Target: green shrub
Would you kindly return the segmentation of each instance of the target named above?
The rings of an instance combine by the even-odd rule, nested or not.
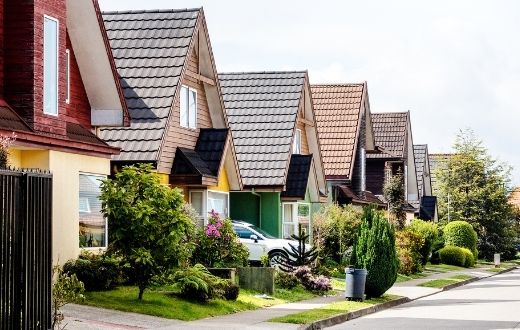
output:
[[[230,282],[225,286],[223,296],[226,300],[231,301],[236,301],[239,295],[240,290],[239,286]]]
[[[233,229],[230,219],[221,219],[217,212],[212,212],[208,220],[208,224],[203,228],[199,228],[197,236],[196,247],[191,260],[194,264],[199,263],[211,268],[223,268],[247,266],[249,255],[249,251],[240,241],[237,235]]]
[[[363,217],[358,236],[353,248],[350,264],[356,268],[367,269],[368,273],[366,281],[365,293],[370,297],[379,297],[389,289],[397,279],[398,259],[396,252],[395,241],[395,235],[393,227],[384,217],[382,213],[369,206],[364,209]]]
[[[425,238],[419,233],[414,231],[409,228],[396,232],[396,246],[399,259],[399,273],[401,274],[408,275],[421,272],[423,267],[422,260],[422,256],[420,252],[424,244]]]
[[[75,260],[70,260],[64,264],[63,269],[64,272],[70,275],[75,275],[84,285],[86,291],[100,291],[112,289],[122,281],[122,273],[118,260],[105,254],[95,254],[85,251]]]
[[[205,302],[211,299],[224,297],[225,289],[229,282],[229,281],[219,278],[213,275],[201,264],[196,264],[195,266],[176,271],[173,276],[173,280],[180,291],[181,296],[187,299],[191,299],[202,302]]]
[[[441,260],[440,261],[440,256],[439,251],[441,250],[437,250],[433,252],[431,257],[430,260],[431,264],[440,264]]]
[[[475,263],[475,259],[473,254],[470,250],[466,248],[462,248],[463,251],[465,255],[465,260],[464,267],[468,268],[473,267]]]
[[[298,278],[291,271],[291,273],[280,270],[276,272],[275,279],[275,285],[280,288],[285,289],[292,289],[298,286],[299,282]]]
[[[459,247],[447,245],[439,251],[440,258],[441,262],[445,264],[464,267],[465,263],[466,255],[463,249]]]
[[[332,261],[337,264],[344,266],[348,260],[346,257],[347,250],[353,246],[355,237],[361,223],[362,213],[350,205],[344,206],[340,206],[336,204],[330,204],[320,209],[321,210],[313,216],[313,245],[318,249],[318,256],[319,268],[323,263]]]
[[[476,260],[477,256],[477,235],[471,224],[467,222],[463,221],[454,221],[447,224],[444,228],[444,232],[445,244],[455,246],[464,247],[470,250],[473,254]]]
[[[425,221],[418,219],[414,219],[408,228],[409,228],[414,232],[418,233],[425,239],[419,251],[421,255],[422,259],[421,261],[423,266],[425,266],[433,250],[435,242],[438,240],[438,226],[434,223],[430,221]]]

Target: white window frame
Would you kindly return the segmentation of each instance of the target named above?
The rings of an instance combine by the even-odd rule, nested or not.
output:
[[[68,49],[66,49],[66,101],[65,99],[66,104],[70,104],[70,60],[70,50]]]
[[[301,146],[302,134],[301,129],[296,129],[295,135],[294,138],[292,154],[301,154]]]
[[[195,89],[186,85],[181,85],[180,93],[182,94],[185,89],[187,92],[186,98],[187,102],[185,106],[188,108],[182,110],[182,106],[181,101],[182,95],[180,95],[179,100],[179,106],[180,110],[179,117],[180,126],[184,128],[191,129],[196,129],[197,127],[198,115],[198,91]],[[193,126],[190,122],[189,101],[189,96],[190,92],[194,92],[195,94],[195,108],[194,121]],[[182,121],[182,111],[186,111],[186,113],[188,125],[186,127]]]
[[[107,249],[109,244],[108,237],[108,219],[104,216],[105,222],[105,246],[103,247],[79,247],[81,251],[82,250],[90,251],[94,250],[97,251],[101,250],[105,250]],[[78,183],[79,181],[79,175],[97,176],[97,177],[105,179],[108,178],[106,174],[91,173],[85,172],[79,172],[78,179]],[[80,222],[79,215],[79,204],[78,206],[78,234],[79,232],[79,220]],[[78,187],[78,195],[79,193],[79,185]],[[79,245],[79,240],[78,242],[78,247]],[[90,210],[90,205],[89,208]],[[79,199],[78,202],[79,203]]]
[[[79,205],[79,212],[82,213],[91,213],[90,202],[89,203],[88,198],[83,197],[83,199],[86,201],[84,205],[86,206],[86,209],[81,210],[81,202]],[[80,201],[82,198],[82,197],[80,197]]]
[[[202,193],[202,214],[199,214],[199,217],[204,220],[203,221],[204,225],[208,224],[207,223],[208,218],[207,205],[207,190],[203,189],[189,189],[188,192],[188,200],[191,206],[192,204],[192,194],[193,192]]]
[[[53,17],[47,15],[43,15],[44,19],[43,26],[44,24],[43,35],[43,58],[45,55],[45,19],[51,20],[56,22],[56,106],[55,104],[56,109],[56,113],[46,112],[45,109],[45,59],[43,59],[43,101],[43,110],[44,114],[58,117],[59,113],[59,20]]]
[[[227,195],[227,203],[226,207],[227,211],[227,217],[231,216],[230,215],[229,203],[230,201],[229,192],[226,192],[214,190],[207,190],[208,193],[211,192],[211,193],[222,194]],[[209,205],[209,193],[208,195],[207,193],[206,205]],[[209,218],[209,213],[212,211],[207,208],[206,210],[206,214]]]
[[[285,234],[285,226],[288,225],[293,225],[293,232],[297,234],[298,226],[298,211],[297,207],[298,203],[294,202],[285,202],[283,203],[282,204],[282,238],[288,238]],[[292,209],[292,221],[288,222],[287,220],[286,222],[285,211],[285,207],[286,205],[290,205]]]

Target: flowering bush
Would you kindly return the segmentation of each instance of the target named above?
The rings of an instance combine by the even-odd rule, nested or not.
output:
[[[423,267],[422,262],[421,249],[424,244],[425,238],[419,233],[414,231],[409,228],[396,232],[396,247],[399,260],[399,273],[401,274],[408,275],[421,272]]]
[[[13,144],[16,139],[16,136],[14,132],[10,136],[6,136],[0,135],[0,168],[6,168],[8,164],[9,147]]]
[[[296,269],[293,273],[300,282],[307,290],[315,292],[323,292],[327,291],[332,290],[332,286],[329,278],[322,275],[315,277],[312,273],[310,268],[306,266],[301,266]]]
[[[240,241],[233,229],[230,219],[221,219],[218,213],[212,211],[208,220],[208,224],[198,231],[197,237],[196,248],[192,258],[192,263],[199,263],[209,267],[233,267],[242,266],[247,265],[249,253],[246,247]]]

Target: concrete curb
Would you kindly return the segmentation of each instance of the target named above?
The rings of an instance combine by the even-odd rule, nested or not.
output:
[[[412,300],[406,297],[402,297],[397,299],[380,304],[365,308],[343,314],[338,315],[328,318],[316,321],[309,324],[302,325],[297,329],[302,330],[312,330],[321,329],[325,327],[328,327],[370,314],[374,313],[397,306],[411,301]]]
[[[476,277],[466,280],[445,286],[440,291],[432,293],[412,299],[404,297],[366,308],[342,314],[331,317],[300,326],[297,330],[314,330],[321,329],[342,323],[354,319],[381,311],[387,309],[422,298],[463,286],[467,284],[508,272],[518,268],[514,266],[496,273],[492,273],[488,276],[482,277]]]

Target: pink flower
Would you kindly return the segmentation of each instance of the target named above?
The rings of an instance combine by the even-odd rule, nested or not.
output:
[[[213,224],[208,224],[206,230],[206,235],[209,237],[220,237],[221,235],[217,227]]]

